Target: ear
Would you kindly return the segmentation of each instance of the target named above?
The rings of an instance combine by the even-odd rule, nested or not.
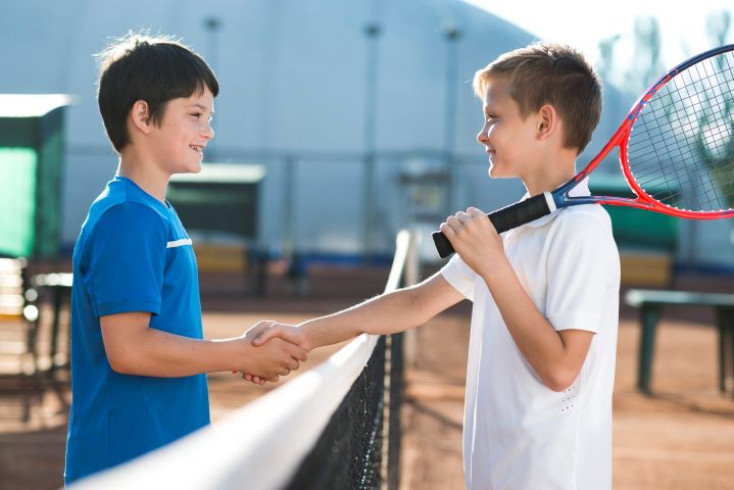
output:
[[[152,124],[150,117],[149,107],[146,101],[142,100],[139,100],[134,103],[129,115],[129,117],[134,128],[146,134],[150,133],[152,129]]]
[[[536,129],[538,138],[545,139],[551,136],[558,131],[558,129],[560,122],[558,115],[555,109],[552,105],[546,104],[541,107],[538,112],[537,125],[537,129]]]

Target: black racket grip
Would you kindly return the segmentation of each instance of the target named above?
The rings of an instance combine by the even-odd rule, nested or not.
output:
[[[495,211],[487,215],[498,233],[504,232],[522,225],[546,215],[552,212],[545,194],[541,194],[510,205]],[[436,231],[432,235],[437,250],[441,258],[445,258],[452,254],[455,250],[445,235],[440,231]]]

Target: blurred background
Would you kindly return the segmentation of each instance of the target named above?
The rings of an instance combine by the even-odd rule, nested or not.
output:
[[[525,193],[520,181],[488,179],[486,154],[475,140],[484,116],[470,85],[475,72],[505,52],[538,40],[566,42],[584,52],[604,81],[604,114],[589,146],[579,158],[579,169],[603,147],[641,91],[669,68],[701,51],[734,41],[732,1],[704,0],[683,7],[659,0],[642,3],[624,0],[605,5],[576,0],[537,3],[478,0],[127,0],[0,0],[0,488],[59,488],[69,404],[68,331],[71,251],[90,204],[114,175],[118,160],[106,138],[96,102],[97,53],[128,31],[173,35],[202,55],[218,75],[221,91],[215,102],[214,139],[206,149],[202,174],[174,177],[168,195],[194,241],[200,272],[206,336],[218,338],[236,335],[262,317],[295,322],[342,308],[382,291],[395,250],[395,234],[407,228],[423,239],[416,246],[423,278],[441,266],[429,235],[447,215],[472,205],[490,211],[518,200]],[[615,489],[730,488],[734,485],[734,405],[730,399],[734,388],[734,225],[732,220],[690,221],[632,209],[609,208],[623,267],[614,440]],[[460,305],[406,338],[402,488],[461,488],[461,426],[470,305]],[[209,376],[214,422],[273,389],[244,385],[228,375]],[[624,192],[617,156],[612,154],[591,177],[592,191],[611,194]],[[704,296],[667,296],[650,311],[626,297],[630,287],[697,292]],[[660,319],[656,366],[652,369],[652,337],[644,355],[641,334],[645,317],[653,329]],[[328,357],[330,351],[313,355],[312,367]]]
[[[218,75],[223,89],[216,101],[215,138],[207,149],[204,162],[239,186],[213,203],[211,183],[217,176],[200,176],[198,190],[184,184],[169,197],[179,207],[205,202],[206,216],[221,215],[219,224],[194,216],[184,221],[198,243],[237,245],[245,241],[253,251],[272,257],[344,262],[389,259],[396,231],[409,225],[428,234],[449,214],[471,205],[490,210],[517,200],[524,193],[520,182],[486,179],[487,158],[474,138],[483,121],[479,104],[471,89],[472,74],[502,53],[538,39],[556,40],[577,46],[595,65],[605,81],[604,115],[590,145],[579,160],[579,167],[590,159],[609,138],[641,90],[672,66],[695,53],[732,40],[731,8],[727,2],[707,0],[697,4],[695,15],[655,1],[642,8],[632,2],[615,3],[609,11],[591,13],[587,4],[572,1],[529,7],[511,2],[436,0],[288,1],[213,0],[205,3],[182,0],[159,0],[152,2],[2,0],[0,60],[0,94],[61,94],[68,97],[45,101],[49,108],[62,105],[57,145],[46,152],[61,151],[58,161],[46,163],[38,184],[59,195],[46,198],[46,214],[31,221],[53,230],[44,241],[56,239],[60,255],[69,255],[89,205],[116,171],[117,159],[106,139],[95,101],[96,64],[93,55],[130,30],[177,36],[205,57]],[[731,223],[681,221],[668,226],[667,237],[678,267],[734,269]],[[21,226],[10,221],[33,215],[15,199],[6,200],[4,226]],[[0,180],[2,194],[23,192],[12,178]],[[426,260],[436,259],[428,239],[422,252]],[[602,170],[614,173],[618,167],[614,154]],[[7,103],[1,114],[13,117]]]

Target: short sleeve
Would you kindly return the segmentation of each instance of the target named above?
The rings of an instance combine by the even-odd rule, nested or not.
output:
[[[95,226],[92,238],[89,242],[87,276],[85,281],[98,317],[125,312],[144,311],[155,315],[160,312],[165,259],[167,229],[164,219],[153,210],[142,204],[127,202],[112,207],[101,216]]]
[[[474,301],[474,293],[476,277],[476,273],[462,260],[458,254],[455,254],[445,266],[440,271],[445,280],[465,298],[471,301]]]
[[[579,211],[558,220],[557,226],[553,231],[549,248],[547,266],[547,279],[546,316],[556,330],[578,329],[597,333],[602,322],[602,315],[610,301],[609,295],[619,293],[610,286],[614,283],[615,268],[619,264],[610,224],[607,216],[586,211]]]

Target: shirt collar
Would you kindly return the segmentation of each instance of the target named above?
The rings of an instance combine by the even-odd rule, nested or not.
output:
[[[590,196],[590,191],[588,185],[588,177],[586,177],[568,192],[569,197],[573,197]],[[560,208],[547,215],[527,223],[527,225],[536,228],[544,226],[556,217]],[[530,197],[527,193],[523,198],[524,200]]]

